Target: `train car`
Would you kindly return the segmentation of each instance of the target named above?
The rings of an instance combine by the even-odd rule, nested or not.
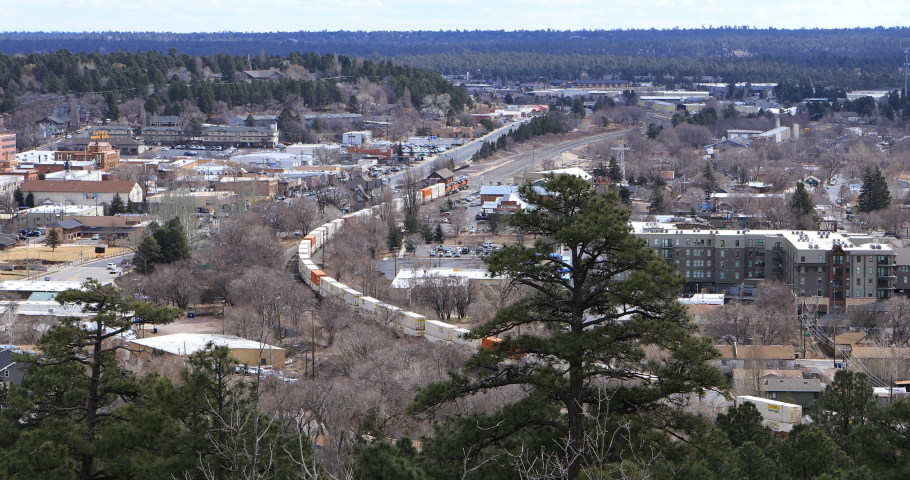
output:
[[[311,256],[310,243],[307,241],[301,241],[298,247],[298,256],[301,258],[308,258]]]
[[[362,312],[369,315],[375,315],[377,305],[382,302],[374,298],[366,296],[362,296],[360,299],[360,307]]]
[[[354,289],[350,288],[347,288],[342,291],[345,303],[349,305],[356,311],[360,309],[360,298],[362,297],[362,293]]]
[[[443,197],[445,194],[445,183],[438,183],[431,186],[431,199],[437,199]]]
[[[321,287],[320,286],[322,279],[326,277],[326,273],[321,270],[315,269],[310,271],[309,276],[311,287],[320,292]]]
[[[417,332],[418,335],[422,335],[425,331],[425,324],[426,318],[423,316],[413,312],[401,312],[400,318],[398,323],[402,326]]]
[[[325,236],[324,242],[326,241],[334,235],[336,226],[334,223],[329,222],[324,224],[320,227],[320,228],[324,229],[326,237]]]
[[[337,283],[337,282],[333,277],[325,276],[320,279],[320,288],[319,293],[324,296],[329,296],[331,293],[329,289],[329,285]]]
[[[316,247],[316,240],[315,236],[311,231],[308,235],[304,236],[303,242],[307,242],[309,243],[309,247],[311,252],[315,251],[318,247]]]
[[[379,301],[375,309],[377,321],[386,324],[390,323],[397,324],[403,311],[402,309],[393,305]]]
[[[453,333],[453,343],[470,347],[475,350],[480,347],[481,341],[476,339],[471,339],[465,338],[471,331],[463,328],[456,328]]]
[[[419,190],[419,194],[422,202],[425,203],[431,200],[432,200],[432,188],[428,187]]]
[[[343,226],[345,222],[345,220],[340,218],[339,219],[333,220],[331,223],[335,225],[334,233],[338,233],[339,230],[340,231]]]
[[[427,337],[433,340],[446,341],[452,341],[453,335],[456,328],[458,328],[453,325],[436,320],[425,320],[425,332]]]

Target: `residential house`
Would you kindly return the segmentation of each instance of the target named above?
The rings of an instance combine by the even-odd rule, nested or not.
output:
[[[770,399],[800,405],[805,408],[810,406],[819,396],[820,393],[824,390],[824,386],[818,378],[764,378],[759,384],[760,396]]]
[[[18,361],[14,356],[25,353],[35,353],[28,350],[24,350],[17,346],[13,345],[0,345],[0,383],[5,384],[19,384],[25,376],[25,369],[26,365]]]
[[[62,134],[66,131],[68,123],[54,116],[47,116],[36,120],[39,132],[43,138],[46,138]]]
[[[720,345],[716,347],[722,355],[715,361],[725,375],[732,378],[734,369],[749,369],[760,372],[766,369],[777,370],[794,370],[796,355],[793,346],[741,345],[735,343],[731,345]]]
[[[133,214],[111,216],[77,216],[67,217],[52,228],[59,229],[64,238],[77,234],[79,238],[90,238],[97,234],[105,239],[126,238],[136,231],[145,228],[150,222],[148,216]],[[69,220],[76,220],[81,226],[77,229],[72,222],[64,223]]]
[[[453,182],[455,178],[455,174],[448,169],[446,168],[434,172],[427,177],[428,184],[442,183],[447,185]]]
[[[378,197],[382,194],[383,184],[382,179],[356,177],[346,182],[345,187],[352,192],[354,200],[359,203],[363,203]]]
[[[238,81],[252,82],[255,81],[276,81],[285,77],[283,74],[276,70],[271,69],[267,70],[246,70],[242,72],[239,72],[235,75]]]

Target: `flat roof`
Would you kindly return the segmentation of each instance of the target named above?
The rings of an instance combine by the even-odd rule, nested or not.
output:
[[[0,290],[5,291],[30,292],[62,292],[71,289],[81,289],[83,282],[77,281],[52,281],[22,280],[12,280],[0,283]],[[113,282],[108,281],[100,281],[101,285],[108,285]]]
[[[133,343],[177,355],[187,355],[204,349],[209,342],[219,346],[224,346],[230,349],[273,350],[285,350],[278,347],[232,335],[180,333],[178,334],[166,335],[133,340]]]

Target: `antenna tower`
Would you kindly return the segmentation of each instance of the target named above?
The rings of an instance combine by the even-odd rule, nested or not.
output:
[[[622,176],[622,180],[620,183],[626,182],[626,176],[624,160],[624,152],[630,150],[630,148],[626,146],[628,142],[625,140],[617,140],[613,142],[615,146],[610,149],[618,152],[617,157],[618,162],[620,167]]]

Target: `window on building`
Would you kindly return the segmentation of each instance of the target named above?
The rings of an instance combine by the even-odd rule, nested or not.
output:
[[[725,246],[725,240],[720,240],[720,246],[723,247]]]
[[[821,297],[822,295],[822,290],[820,289],[817,290],[817,295],[815,296]]]
[[[817,273],[819,273],[819,274],[823,273],[823,267],[817,267]]]
[[[805,277],[800,277],[800,285],[805,285]]]
[[[735,245],[733,246],[738,247],[740,246],[740,240],[735,240]]]
[[[824,256],[822,255],[818,255],[818,262],[820,263],[824,262]]]
[[[725,257],[725,254],[726,250],[721,250],[720,253],[720,257],[723,258]]]
[[[862,284],[862,280],[861,278],[857,278],[856,280],[856,284],[857,286],[861,286]]]
[[[764,239],[758,239],[756,240],[755,241],[755,245],[758,246],[765,246],[766,244]]]
[[[874,263],[874,256],[870,255],[869,257],[868,255],[868,262],[872,263],[873,261]]]
[[[740,252],[741,251],[737,250],[735,252],[735,257],[738,258],[740,257]]]
[[[856,268],[856,275],[861,275],[862,273],[862,267],[858,266]]]
[[[687,246],[691,245],[691,239],[686,239],[686,244]]]
[[[737,271],[735,273],[734,271],[734,276],[736,280],[740,279],[740,273],[741,272]]]
[[[870,278],[868,280],[868,285],[871,286],[873,285],[873,280],[874,279]]]
[[[685,249],[685,255],[687,256],[691,256],[691,249]]]
[[[873,289],[872,291],[871,289],[867,291],[867,297],[871,297],[870,298],[874,296]]]
[[[800,257],[800,262],[805,262],[806,260],[805,261],[805,257],[806,256],[802,255]]]
[[[719,275],[721,280],[725,279],[725,272],[720,272],[720,274]]]
[[[739,269],[740,267],[740,263],[741,262],[737,261],[736,260],[734,265],[736,269]]]
[[[747,242],[748,247],[749,246],[753,246],[754,243],[753,239],[749,239]]]
[[[870,267],[872,266],[868,267],[868,275],[872,275],[874,271],[874,267]]]
[[[800,267],[800,273],[806,273],[806,267]]]
[[[859,298],[862,297],[861,291],[860,289],[856,289],[855,292],[855,297]]]
[[[821,285],[822,284],[822,280],[821,278],[817,278],[817,284]]]
[[[691,265],[691,261],[687,259],[685,262],[685,266],[688,267],[692,266]]]

